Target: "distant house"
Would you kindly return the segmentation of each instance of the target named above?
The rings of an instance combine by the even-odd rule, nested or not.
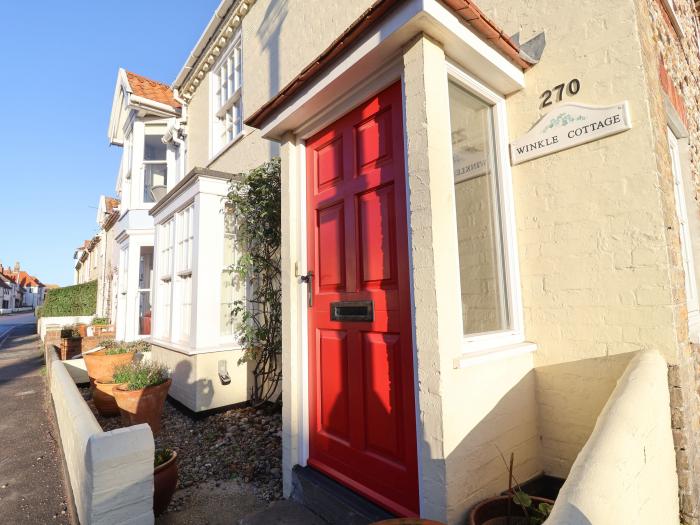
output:
[[[149,211],[179,180],[182,170],[176,146],[165,144],[163,140],[169,120],[180,115],[180,105],[167,85],[119,68],[114,94],[108,134],[110,143],[123,148],[121,164],[117,178],[116,190],[120,199],[119,216],[112,229],[117,252],[115,259],[118,270],[117,283],[115,324],[118,339],[133,340],[150,336],[152,315],[151,294],[153,279],[154,227]]]
[[[12,311],[19,309],[33,309],[43,304],[46,290],[46,286],[36,277],[21,269],[18,261],[12,269],[3,267],[0,263],[0,280],[5,286],[0,285],[3,297],[0,301],[3,310],[8,309]],[[7,300],[7,308],[5,308],[5,300]]]

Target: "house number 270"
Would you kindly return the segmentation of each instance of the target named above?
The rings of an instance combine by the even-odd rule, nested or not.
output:
[[[565,88],[567,94],[570,96],[576,95],[580,89],[580,82],[578,79],[574,78],[566,84],[563,83],[556,86],[552,89],[545,90],[541,95],[542,102],[541,107],[543,108],[551,105],[555,102],[561,102]],[[553,101],[552,99],[554,94],[555,100]]]

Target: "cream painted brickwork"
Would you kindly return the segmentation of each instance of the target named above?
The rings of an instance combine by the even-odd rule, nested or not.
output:
[[[354,0],[350,2],[319,0],[257,0],[241,20],[243,67],[242,103],[244,116],[250,115],[277,93],[317,56],[364,11],[372,4],[372,0]],[[261,138],[257,130],[246,128],[244,137],[233,145],[211,163],[209,147],[210,123],[210,92],[209,75],[205,75],[193,95],[189,105],[188,130],[189,135],[188,152],[188,163],[190,167],[200,166],[235,173],[253,168],[279,153],[279,145]]]
[[[507,474],[499,454],[516,453],[516,475],[522,479],[528,479],[541,472],[532,354],[455,370],[453,359],[459,354],[462,340],[462,321],[448,306],[460,303],[460,292],[451,276],[459,275],[458,260],[459,243],[454,215],[453,178],[443,174],[452,173],[449,127],[448,86],[443,51],[437,43],[426,37],[421,37],[404,49],[404,75],[407,164],[409,192],[409,234],[413,270],[416,361],[418,382],[419,447],[421,515],[450,523],[463,523],[470,507],[479,500],[507,488]]]
[[[679,361],[677,332],[678,312],[675,303],[677,285],[672,278],[674,262],[669,255],[667,229],[669,218],[662,206],[666,190],[660,182],[655,147],[658,140],[652,119],[653,111],[649,82],[642,65],[644,51],[637,26],[638,12],[635,0],[604,2],[585,0],[572,9],[568,4],[554,1],[525,1],[514,7],[497,0],[482,0],[479,5],[511,34],[519,31],[524,42],[544,29],[548,43],[540,63],[527,73],[526,88],[507,99],[511,139],[522,135],[545,113],[539,108],[541,92],[573,78],[581,80],[580,93],[564,100],[605,106],[627,99],[634,128],[624,133],[515,166],[513,173],[526,337],[539,345],[535,358],[543,465],[547,473],[564,477],[593,427],[597,414],[610,393],[628,357],[623,355],[647,348],[658,349],[671,364]]]

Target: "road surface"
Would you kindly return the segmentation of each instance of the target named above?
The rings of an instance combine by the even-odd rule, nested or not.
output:
[[[52,524],[75,525],[69,498],[67,494],[60,449],[57,442],[58,434],[49,403],[45,381],[44,362],[33,312],[0,316],[0,406],[0,441],[2,448],[0,454],[0,523],[38,525]]]

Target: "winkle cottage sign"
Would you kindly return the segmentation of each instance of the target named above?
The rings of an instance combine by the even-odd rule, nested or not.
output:
[[[568,103],[555,106],[529,131],[522,137],[511,143],[510,149],[512,165],[514,165],[546,155],[567,149],[625,131],[631,128],[628,106],[626,101],[607,107],[600,107]]]

